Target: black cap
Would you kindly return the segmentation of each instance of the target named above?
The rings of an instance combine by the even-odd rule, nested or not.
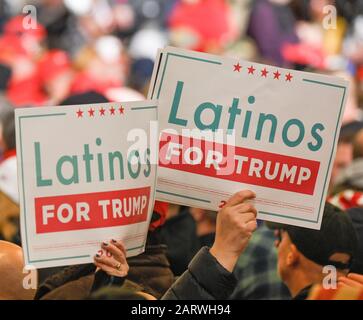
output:
[[[351,220],[347,214],[338,208],[326,202],[320,230],[316,230],[300,227],[282,224],[272,223],[266,223],[270,228],[286,230],[292,242],[303,255],[310,260],[322,266],[329,265],[334,265],[338,270],[351,269],[353,259],[357,254],[358,240],[357,235]],[[331,256],[336,253],[344,253],[351,257],[349,262],[345,263],[331,260]]]
[[[358,238],[358,247],[357,254],[354,259],[353,264],[351,271],[352,272],[356,273],[363,274],[363,208],[359,207],[360,208],[356,207],[357,208],[352,208],[347,210],[347,212],[351,219],[354,227],[356,231]]]

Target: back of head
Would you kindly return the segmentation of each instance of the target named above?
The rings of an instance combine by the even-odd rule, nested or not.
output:
[[[294,226],[268,222],[267,225],[272,229],[285,230],[288,234],[291,241],[296,247],[302,255],[315,264],[320,266],[333,265],[339,270],[351,270],[352,264],[357,255],[358,247],[358,236],[351,220],[347,213],[330,203],[326,203],[324,211],[320,230],[316,230]]]
[[[0,299],[11,300],[28,300],[33,299],[35,293],[35,289],[25,289],[23,285],[25,274],[23,274],[24,263],[22,251],[20,247],[12,243],[4,241],[0,241]]]
[[[287,226],[283,228],[287,231],[292,242],[305,257],[317,264],[322,266],[329,265],[333,265],[339,270],[350,270],[354,259],[357,253],[358,243],[357,235],[351,220],[347,214],[338,208],[326,202],[320,231],[293,226]],[[341,257],[349,257],[347,259]]]
[[[107,98],[100,93],[95,91],[87,91],[82,93],[76,94],[70,96],[60,103],[60,104],[65,106],[68,105],[90,104],[97,103],[105,103],[109,102]]]
[[[359,274],[363,274],[363,208],[361,208],[355,207],[357,208],[352,208],[348,210],[347,209],[347,213],[350,217],[352,221],[354,227],[357,233],[358,239],[358,247],[357,254],[354,260],[353,259],[353,264],[351,272],[357,273]]]

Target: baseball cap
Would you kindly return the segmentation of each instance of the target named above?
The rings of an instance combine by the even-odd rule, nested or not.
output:
[[[288,234],[292,242],[303,255],[310,260],[322,266],[328,265],[332,265],[341,270],[350,269],[353,263],[353,259],[356,255],[358,246],[358,238],[351,220],[348,215],[337,207],[326,202],[320,230],[316,230],[300,227],[282,224],[268,222],[267,226],[272,229],[276,229],[285,230]],[[341,253],[349,255],[350,259],[348,263],[334,260],[331,260],[332,254]]]
[[[354,227],[357,233],[358,239],[358,246],[357,255],[354,259],[352,268],[351,272],[362,274],[363,274],[363,208],[361,207],[354,207],[356,208],[351,208],[347,210],[347,213],[351,219]]]

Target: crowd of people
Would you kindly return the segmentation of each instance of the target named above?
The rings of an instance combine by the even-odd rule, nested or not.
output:
[[[0,299],[274,299],[363,299],[363,22],[363,0],[84,0],[80,1],[62,0],[0,0],[0,291]],[[93,264],[41,269],[37,271],[37,286],[31,289],[24,288],[23,260],[19,222],[20,213],[17,174],[14,109],[20,107],[32,107],[143,100],[146,96],[157,50],[167,45],[237,57],[277,66],[341,76],[350,81],[350,90],[334,163],[320,231],[256,220],[257,210],[246,200],[254,198],[254,192],[243,190],[235,194],[219,212],[165,203],[156,201],[148,234],[145,253],[128,259],[123,243],[110,239],[100,245],[105,255],[95,254]]]

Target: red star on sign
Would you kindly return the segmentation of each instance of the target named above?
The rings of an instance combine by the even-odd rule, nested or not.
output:
[[[124,108],[122,106],[118,109],[120,113],[120,114],[124,114]]]
[[[261,70],[261,77],[265,77],[266,78],[268,73],[270,72],[266,70],[268,69],[264,68],[265,69]]]
[[[279,81],[281,74],[281,72],[280,74],[278,70],[272,74],[274,74],[274,79],[278,79]]]
[[[291,74],[292,73],[288,73],[285,77],[286,77],[286,81],[292,82],[291,81],[293,77]]]
[[[254,74],[254,72],[256,69],[252,66],[248,68],[248,74]]]
[[[104,116],[105,114],[106,109],[105,109],[102,107],[99,111],[101,116]]]
[[[115,108],[112,106],[109,110],[111,115],[115,115]]]
[[[234,65],[234,72],[237,72],[235,71],[240,72],[240,69],[243,67],[238,63]]]
[[[83,116],[83,110],[82,112],[80,108],[76,113],[78,118],[84,117]]]
[[[88,112],[90,117],[93,117],[94,115],[95,110],[91,108],[88,110]]]

